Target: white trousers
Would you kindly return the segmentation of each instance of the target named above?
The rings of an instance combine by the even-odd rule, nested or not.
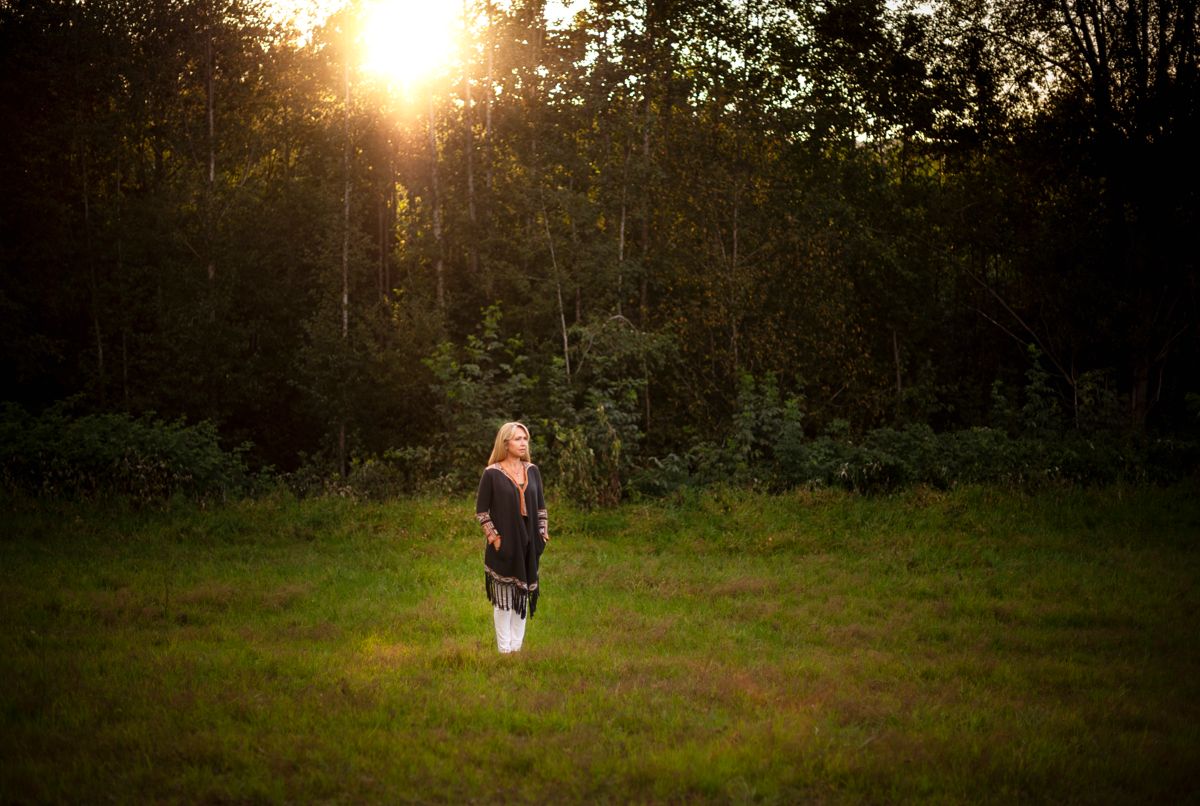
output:
[[[494,606],[494,620],[498,650],[502,653],[516,652],[521,649],[526,626],[525,619],[515,610],[503,610]]]

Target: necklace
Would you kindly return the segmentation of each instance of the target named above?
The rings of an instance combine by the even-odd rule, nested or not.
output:
[[[502,461],[499,466],[502,471],[517,488],[519,493],[520,512],[522,517],[527,516],[527,511],[525,497],[525,491],[528,485],[528,474],[523,464],[520,465],[522,472],[522,478],[519,482],[505,465]]]

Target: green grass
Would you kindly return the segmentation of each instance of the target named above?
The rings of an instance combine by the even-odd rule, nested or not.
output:
[[[375,504],[279,497],[203,511],[186,504],[137,513],[118,506],[8,503],[0,545],[1,801],[625,802],[1184,801],[1200,798],[1199,500],[1191,487],[1014,493],[975,488],[945,494],[919,490],[884,499],[818,492],[769,497],[726,491],[588,514],[551,504],[553,539],[542,561],[543,597],[520,656],[497,656],[481,577],[482,543],[467,500],[422,500]]]

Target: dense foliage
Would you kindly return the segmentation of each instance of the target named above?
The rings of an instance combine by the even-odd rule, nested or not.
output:
[[[0,4],[0,333],[0,366],[29,417],[70,396],[88,413],[132,429],[148,412],[210,424],[226,448],[250,441],[249,463],[281,467],[303,489],[348,477],[369,488],[466,487],[479,470],[498,421],[523,417],[534,429],[534,451],[581,500],[604,502],[714,476],[782,485],[816,481],[862,488],[986,479],[1156,477],[1190,461],[1200,381],[1196,256],[1198,24],[1192,0],[1055,4],[1038,0],[940,0],[936,3],[598,0],[560,27],[547,25],[542,1],[465,2],[471,33],[453,66],[410,96],[389,92],[357,68],[353,3],[304,38],[254,0],[13,0]]]
[[[189,426],[181,422],[165,422],[147,414],[135,419],[127,414],[98,414],[72,417],[66,405],[55,406],[36,417],[11,404],[4,405],[0,418],[0,486],[7,492],[17,491],[38,496],[109,498],[116,495],[140,503],[180,495],[197,499],[224,499],[253,491],[255,481],[241,459],[247,445],[230,451],[221,448],[216,430],[210,422]]]

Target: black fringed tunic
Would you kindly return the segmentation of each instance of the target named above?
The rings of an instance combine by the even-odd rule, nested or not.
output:
[[[539,469],[531,463],[523,463],[527,480],[524,496],[525,506],[521,506],[520,493],[516,483],[497,465],[490,465],[484,470],[478,488],[476,504],[476,518],[487,536],[500,535],[500,550],[489,541],[484,554],[486,596],[493,605],[502,610],[516,610],[523,618],[534,615],[538,600],[538,563],[546,544],[547,520],[542,481]]]

